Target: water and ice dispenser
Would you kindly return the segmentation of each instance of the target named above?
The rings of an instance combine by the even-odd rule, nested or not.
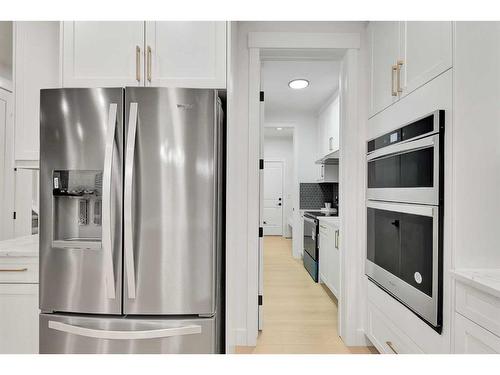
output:
[[[92,249],[97,250],[101,248],[102,228],[102,171],[86,170],[54,170],[52,179],[53,189],[53,234],[52,247],[56,248],[77,249]]]

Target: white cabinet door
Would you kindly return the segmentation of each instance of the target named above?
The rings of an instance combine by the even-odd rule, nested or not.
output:
[[[452,66],[452,22],[448,21],[412,21],[408,22],[401,22],[401,38],[402,42],[400,59],[403,64],[401,68],[401,82],[402,96],[406,95],[434,78]]]
[[[457,313],[455,315],[455,353],[462,354],[500,354],[500,337],[497,336],[468,319]]]
[[[333,225],[332,236],[332,242],[330,260],[330,276],[331,284],[330,288],[334,295],[339,299],[340,293],[340,229],[337,225]]]
[[[165,21],[163,22],[146,22],[146,50],[148,57],[146,61],[146,74],[148,78],[146,84],[152,86],[163,86],[201,88],[226,88],[226,23],[222,21]]]
[[[369,113],[370,117],[379,112],[393,103],[398,100],[398,96],[393,96],[395,74],[391,68],[397,63],[399,53],[400,37],[400,23],[393,21],[381,21],[379,22],[370,22],[368,34],[369,38],[370,78]]]
[[[144,86],[144,21],[91,21],[65,21],[63,25],[63,87],[102,87],[125,86]]]
[[[13,106],[12,93],[6,90],[0,89],[0,240],[13,237],[14,220],[12,214],[14,210],[13,198],[14,194],[14,171],[12,139],[13,137]]]
[[[0,284],[0,354],[38,354],[38,284]]]
[[[38,233],[38,229],[35,224],[34,217],[38,215],[38,171],[36,170],[18,168],[15,172],[15,195],[14,199],[16,218],[14,221],[14,233],[15,237],[19,237],[28,235]]]
[[[59,35],[60,27],[59,22],[14,22],[14,52],[15,118],[15,160],[39,160],[39,117],[40,89],[59,87],[60,81],[59,56]]]
[[[324,224],[320,223],[319,234],[319,273],[320,279],[327,287],[330,282],[329,277],[329,266],[330,262],[329,257],[330,253],[329,249],[332,245],[330,239],[328,226]]]

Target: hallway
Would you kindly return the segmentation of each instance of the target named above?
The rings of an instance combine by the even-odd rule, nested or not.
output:
[[[376,349],[364,347],[346,347],[337,332],[337,303],[334,296],[321,284],[314,283],[300,261],[291,256],[291,240],[278,236],[265,236],[264,241],[264,321],[263,330],[259,334],[256,347],[239,347],[236,352],[250,354],[370,354]]]

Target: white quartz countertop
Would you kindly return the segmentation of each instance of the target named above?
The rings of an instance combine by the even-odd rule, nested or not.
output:
[[[322,217],[318,217],[320,223],[331,224],[338,226],[340,225],[340,217],[338,216],[326,216]]]
[[[456,279],[460,281],[484,292],[495,296],[500,298],[500,269],[458,269],[451,272],[452,276]]]
[[[25,236],[2,241],[0,241],[0,257],[38,257],[39,249],[39,239],[38,235],[28,235],[30,236]]]

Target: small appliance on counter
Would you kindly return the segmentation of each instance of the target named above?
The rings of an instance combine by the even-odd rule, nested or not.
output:
[[[318,283],[319,275],[319,243],[318,239],[319,229],[319,217],[323,217],[338,216],[338,212],[336,208],[332,208],[330,207],[328,211],[304,211],[304,218],[303,243],[304,248],[303,259],[304,266],[314,281]]]

